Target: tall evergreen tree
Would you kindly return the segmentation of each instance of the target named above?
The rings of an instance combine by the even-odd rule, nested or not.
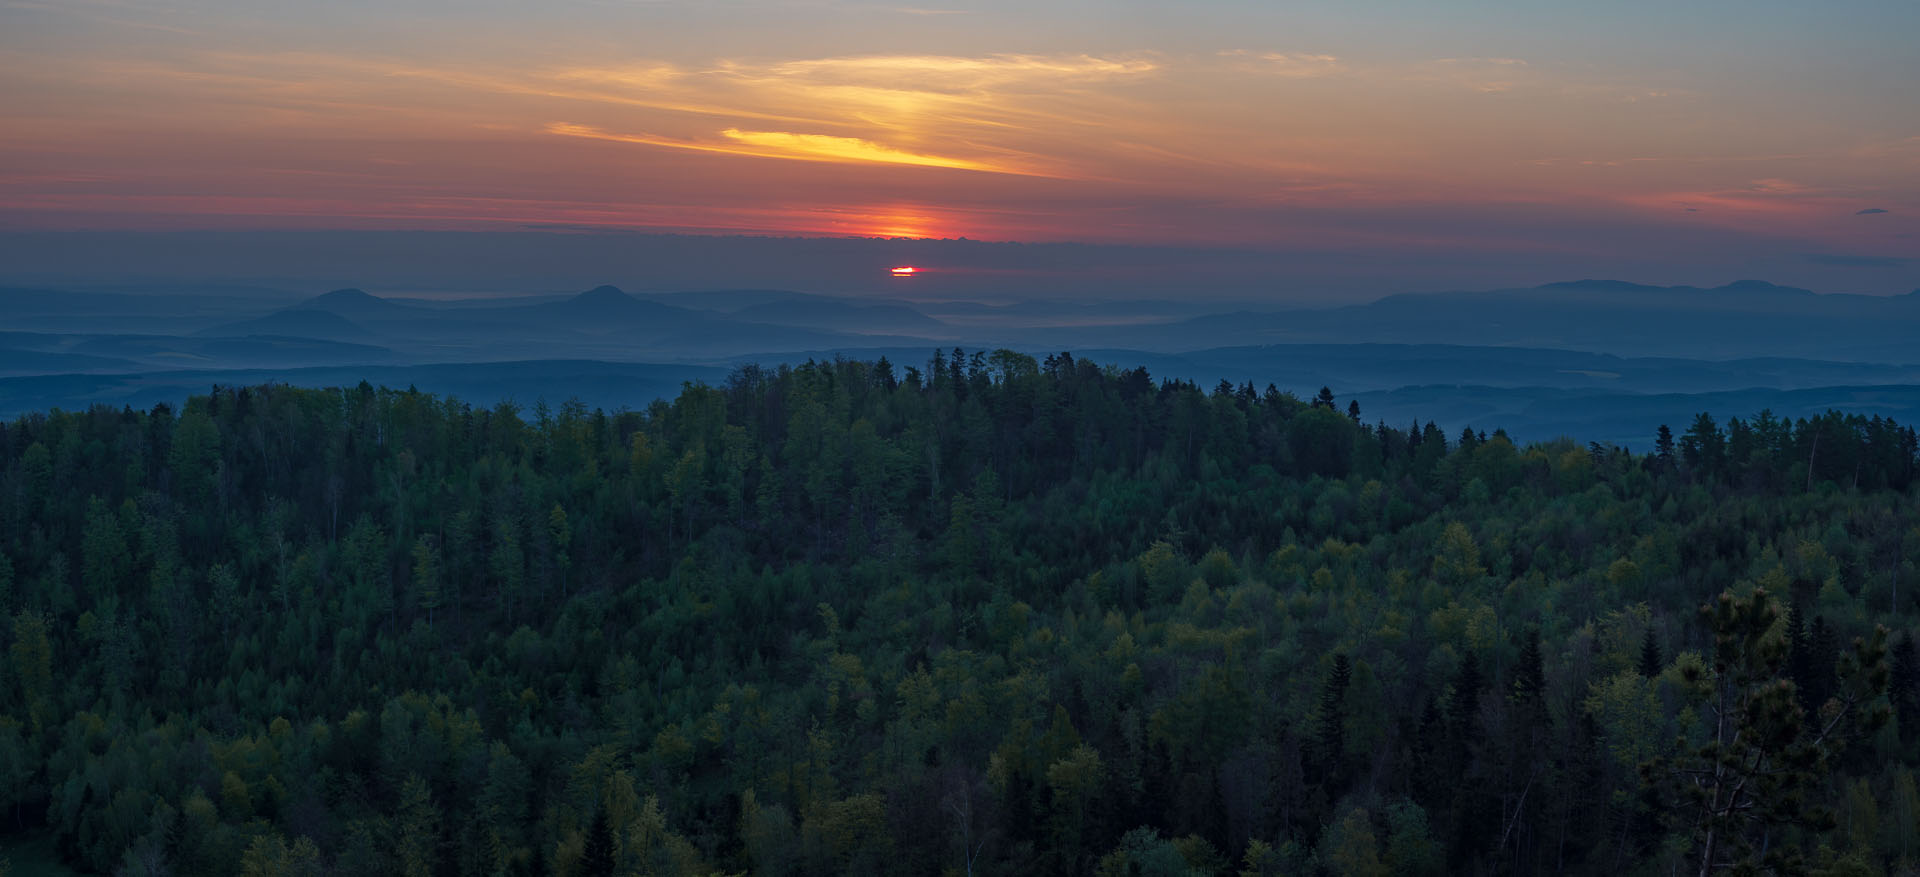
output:
[[[1464,654],[1454,679],[1448,703],[1448,718],[1459,734],[1465,735],[1477,720],[1480,692],[1486,686],[1476,653],[1470,650]]]
[[[415,601],[418,607],[426,611],[428,627],[432,626],[435,611],[441,606],[442,592],[442,573],[438,546],[430,535],[422,534],[414,543],[411,554],[413,563],[411,581]]]
[[[1656,638],[1654,627],[1650,621],[1644,631],[1638,663],[1638,672],[1642,677],[1650,679],[1658,677],[1665,666]]]
[[[1903,630],[1892,647],[1888,697],[1898,722],[1902,738],[1910,743],[1920,735],[1920,658],[1910,631]]]
[[[1347,729],[1346,696],[1351,684],[1352,670],[1350,659],[1345,653],[1336,653],[1333,657],[1332,667],[1321,689],[1318,701],[1318,713],[1315,728],[1316,755],[1321,761],[1321,772],[1327,785],[1337,787],[1345,782],[1345,744]]]
[[[1834,692],[1840,645],[1837,636],[1827,624],[1824,616],[1816,614],[1807,630],[1804,642],[1806,653],[1804,660],[1799,663],[1799,674],[1795,679],[1801,698],[1802,707],[1810,714],[1817,714]]]
[[[1541,649],[1539,629],[1530,627],[1523,636],[1519,654],[1514,667],[1510,696],[1516,703],[1537,704],[1543,697],[1545,689],[1544,655]]]
[[[603,806],[597,809],[586,833],[584,850],[576,873],[582,877],[611,877],[615,872],[615,848],[613,835],[606,812]]]
[[[1725,464],[1725,437],[1710,414],[1701,412],[1680,440],[1682,456],[1688,468],[1701,477],[1716,477],[1723,471]]]
[[[439,860],[440,832],[440,813],[434,803],[427,783],[418,775],[410,775],[402,787],[398,809],[398,833],[396,845],[403,873],[408,877],[430,877],[435,871]]]

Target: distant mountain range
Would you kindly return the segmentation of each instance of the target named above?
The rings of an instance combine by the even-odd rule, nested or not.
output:
[[[286,325],[314,312],[329,315],[321,324],[329,340],[347,340],[356,329],[406,348],[410,342],[426,346],[451,345],[470,350],[478,344],[523,355],[576,355],[588,353],[615,359],[636,356],[721,356],[770,347],[844,344],[864,337],[867,330],[900,326],[939,329],[939,322],[898,305],[865,305],[850,300],[791,293],[746,304],[731,312],[683,307],[652,298],[633,296],[613,286],[601,286],[563,299],[491,306],[439,307],[382,299],[356,289],[333,291],[258,320],[218,327],[221,335],[256,327],[285,335]]]
[[[595,404],[640,406],[687,380],[720,380],[735,364],[797,362],[808,357],[890,357],[900,365],[923,365],[933,349],[1009,347],[1038,355],[1066,351],[1123,367],[1145,366],[1157,377],[1274,385],[1305,395],[1325,386],[1383,416],[1495,425],[1538,437],[1568,429],[1614,438],[1613,429],[1642,428],[1649,412],[1700,406],[1744,414],[1769,404],[1784,414],[1829,404],[1889,416],[1909,416],[1920,370],[1920,293],[1890,297],[1827,295],[1750,280],[1707,289],[1586,280],[1521,289],[1406,294],[1339,308],[1301,309],[1190,300],[973,302],[854,298],[771,289],[708,290],[633,294],[608,285],[570,294],[535,292],[509,299],[429,299],[381,296],[350,288],[310,297],[233,292],[0,289],[0,376],[0,414],[104,402],[118,405],[176,398],[215,382],[403,382],[476,400],[579,397]]]
[[[9,328],[87,334],[142,332],[209,337],[278,336],[388,346],[404,358],[428,361],[589,355],[607,359],[712,359],[771,350],[963,343],[1031,349],[1100,348],[1171,352],[1277,344],[1386,343],[1541,348],[1690,359],[1789,357],[1859,362],[1920,362],[1920,293],[1890,297],[1828,295],[1751,280],[1707,289],[1586,280],[1522,289],[1394,295],[1368,303],[1328,309],[1281,309],[1188,302],[1025,302],[1001,303],[870,300],[776,290],[718,290],[634,295],[606,285],[569,296],[441,302],[379,297],[357,289],[338,290],[284,306],[225,296],[0,290],[0,316]]]
[[[1090,338],[1116,339],[1120,346],[1154,349],[1195,349],[1226,344],[1365,342],[1551,348],[1633,355],[1709,359],[1786,356],[1866,362],[1920,362],[1920,292],[1894,297],[1827,295],[1750,280],[1711,289],[1649,286],[1611,281],[1579,281],[1526,289],[1398,295],[1359,305],[1323,310],[1241,311],[1087,333]]]

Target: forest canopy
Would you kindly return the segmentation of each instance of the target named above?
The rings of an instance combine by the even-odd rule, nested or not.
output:
[[[844,360],[738,371],[637,411],[470,406],[410,389],[220,387],[179,407],[36,413],[0,426],[0,845],[45,836],[73,869],[134,874],[1352,874],[1706,872],[1732,867],[1875,874],[1920,867],[1920,668],[1912,638],[1920,601],[1920,465],[1912,427],[1839,413],[1789,422],[1766,413],[1648,428],[1652,451],[1368,422],[1356,405],[1224,382],[1210,389],[1072,357],[952,350],[915,366]]]

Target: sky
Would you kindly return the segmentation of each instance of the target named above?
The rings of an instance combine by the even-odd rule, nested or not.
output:
[[[1605,276],[1650,282],[1714,284],[1751,276],[1835,292],[1902,293],[1920,286],[1920,55],[1920,3],[1894,2],[1364,2],[991,2],[909,5],[821,0],[553,0],[538,4],[473,0],[0,0],[0,235],[153,232],[486,232],[526,237],[652,232],[785,237],[935,238],[1034,244],[1085,243],[1163,268],[1117,286],[1164,293],[1220,256],[1241,294],[1344,295]],[[972,265],[981,284],[1045,277]],[[847,265],[849,285],[880,283],[865,257]]]

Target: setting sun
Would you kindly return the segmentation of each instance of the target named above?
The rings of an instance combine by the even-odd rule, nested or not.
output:
[[[911,266],[899,266],[891,269],[891,275],[898,277],[910,277],[920,272],[918,268]]]

